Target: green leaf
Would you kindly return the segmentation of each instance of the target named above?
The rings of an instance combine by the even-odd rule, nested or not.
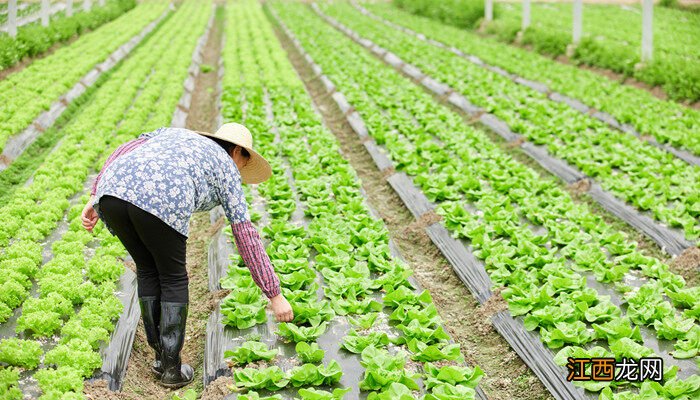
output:
[[[39,364],[43,351],[39,342],[32,340],[24,340],[16,338],[5,338],[0,341],[0,362],[15,366],[31,369],[36,368]]]
[[[278,354],[279,350],[277,349],[268,349],[267,345],[258,341],[246,341],[240,346],[233,350],[228,350],[224,352],[224,358],[232,358],[233,361],[238,364],[245,364],[260,360],[271,360]]]
[[[668,340],[681,339],[685,338],[688,332],[694,327],[696,327],[694,320],[689,318],[683,318],[676,315],[665,317],[661,320],[656,320],[653,324],[659,338]]]
[[[238,369],[233,371],[234,383],[235,387],[239,389],[245,388],[252,389],[264,389],[272,391],[279,390],[287,386],[289,380],[284,372],[277,366],[273,366],[265,368],[250,368]]]
[[[470,400],[475,399],[475,391],[473,388],[461,385],[451,385],[443,383],[435,386],[431,392],[425,395],[424,400]]]
[[[317,343],[309,343],[303,341],[296,343],[295,349],[299,356],[301,360],[305,363],[317,363],[323,360],[325,352],[324,350],[320,349]]]
[[[434,364],[425,362],[424,366],[424,370],[426,378],[426,388],[430,389],[444,383],[451,385],[463,385],[474,389],[485,374],[478,366],[473,369],[463,366],[454,366],[448,365],[438,368]]]
[[[448,344],[442,343],[438,344],[428,345],[414,338],[409,340],[406,344],[409,349],[412,353],[411,359],[415,361],[425,362],[430,361],[448,360],[453,361],[458,360],[463,361],[459,344]]]
[[[283,322],[278,325],[278,329],[275,333],[288,340],[296,342],[307,342],[314,341],[324,333],[329,322],[325,321],[318,325],[309,327],[303,326],[298,326],[293,323],[287,322]]]
[[[378,392],[372,392],[367,396],[367,400],[412,400],[415,398],[410,388],[403,384],[394,382],[393,381],[388,388],[382,391]]]
[[[343,339],[341,347],[353,353],[360,354],[366,347],[371,346],[379,348],[380,347],[386,347],[389,343],[389,339],[386,333],[382,332],[372,332],[366,335],[359,335],[353,328]]]
[[[342,375],[342,371],[340,365],[333,359],[327,366],[311,364],[309,363],[294,367],[289,371],[288,376],[290,382],[294,387],[307,386],[319,386],[323,385],[328,386],[338,383]]]
[[[281,395],[277,394],[271,396],[267,396],[261,397],[257,392],[253,391],[249,391],[248,393],[242,394],[242,393],[237,395],[237,399],[242,400],[283,400],[283,397]]]
[[[299,389],[298,393],[301,397],[300,400],[342,400],[345,394],[349,393],[353,389],[349,387],[347,388],[337,388],[330,392],[322,390],[318,390],[313,388],[303,388]]]
[[[376,320],[380,312],[371,312],[360,316],[356,318],[349,316],[348,319],[350,323],[364,330],[371,328]]]

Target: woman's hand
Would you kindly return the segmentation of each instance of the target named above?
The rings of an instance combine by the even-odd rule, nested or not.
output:
[[[288,322],[292,321],[293,317],[293,312],[291,306],[284,296],[280,292],[277,296],[270,298],[272,309],[278,322]]]
[[[94,200],[94,196],[91,196],[90,199],[85,206],[81,214],[82,218],[82,224],[84,228],[90,232],[92,232],[92,230],[96,224],[99,218],[98,214],[94,209],[92,205]]]

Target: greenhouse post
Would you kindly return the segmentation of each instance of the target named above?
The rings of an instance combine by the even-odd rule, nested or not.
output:
[[[653,5],[654,7],[653,0],[643,0],[642,30],[642,41],[641,58],[643,62],[651,61],[653,52]]]
[[[582,17],[583,13],[582,12],[583,5],[582,0],[574,0],[573,13],[573,22],[572,43],[575,45],[579,43],[582,35]]]
[[[48,26],[49,24],[50,10],[50,5],[49,0],[42,0],[41,3],[41,24],[44,26]]]
[[[17,33],[17,0],[9,0],[8,6],[8,10],[7,31],[8,35],[12,37],[16,37]]]
[[[531,10],[530,4],[530,0],[523,0],[522,13],[522,25],[521,29],[524,31],[526,29],[530,26],[531,19],[530,16],[530,8]]]

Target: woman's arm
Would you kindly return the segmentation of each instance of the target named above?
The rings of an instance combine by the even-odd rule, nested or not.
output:
[[[239,253],[250,271],[254,281],[271,301],[271,307],[278,322],[288,322],[293,320],[294,314],[290,304],[281,293],[280,283],[267,254],[257,231],[250,221],[246,220],[241,222],[231,223],[232,230]]]
[[[250,221],[244,221],[231,224],[233,234],[239,253],[250,271],[253,279],[263,292],[269,298],[273,298],[281,293],[280,282],[274,270],[257,231]]]
[[[238,251],[249,270],[255,283],[270,300],[272,308],[278,321],[292,321],[294,315],[291,306],[281,293],[280,282],[276,274],[257,231],[250,221],[245,195],[243,191],[240,173],[231,159],[226,159],[220,170],[216,171],[217,195],[227,217],[231,223],[232,231]]]

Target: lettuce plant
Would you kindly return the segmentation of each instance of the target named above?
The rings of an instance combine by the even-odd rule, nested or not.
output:
[[[393,382],[385,389],[381,391],[377,392],[372,392],[367,396],[367,400],[411,400],[415,399],[414,395],[410,388],[403,384],[395,382]]]
[[[66,343],[58,345],[47,353],[43,362],[48,365],[55,365],[58,367],[70,367],[79,372],[82,376],[87,377],[91,376],[96,369],[102,366],[102,360],[99,353],[93,350],[91,345],[87,341],[77,338],[71,340]]]
[[[322,390],[311,388],[299,388],[298,394],[301,400],[342,400],[346,394],[350,392],[353,388],[348,387],[346,388],[337,388],[330,392]]]
[[[278,394],[273,395],[269,396],[261,396],[255,391],[250,391],[244,394],[242,393],[237,395],[237,398],[241,400],[283,400],[282,396]]]
[[[353,353],[360,354],[366,347],[371,346],[379,348],[388,346],[390,340],[385,332],[372,332],[366,335],[359,335],[353,328],[343,339],[341,347]]]
[[[325,331],[329,322],[325,321],[316,325],[310,326],[299,326],[293,323],[285,322],[278,324],[278,329],[275,333],[288,340],[296,342],[307,342],[314,341],[325,332]]]
[[[381,390],[390,386],[392,382],[400,383],[413,390],[418,390],[419,386],[415,381],[419,376],[419,374],[413,374],[404,369],[407,354],[403,351],[391,356],[388,351],[371,346],[364,348],[361,354],[361,364],[365,369],[364,377],[359,386],[361,390]]]
[[[83,375],[78,370],[68,366],[63,366],[56,369],[40,369],[34,374],[34,378],[38,381],[39,386],[46,395],[55,394],[61,397],[64,393],[75,392],[81,394],[84,386]]]
[[[277,366],[271,366],[271,367],[259,369],[253,368],[238,369],[233,371],[234,383],[235,386],[240,389],[244,388],[253,389],[264,389],[274,391],[284,388],[290,382],[286,374]]]
[[[306,386],[329,386],[338,383],[343,373],[340,366],[336,360],[331,360],[331,362],[326,366],[307,363],[293,368],[288,373],[289,382],[295,387]]]
[[[278,354],[279,350],[277,349],[269,349],[264,343],[257,341],[247,341],[233,350],[228,350],[224,352],[224,358],[231,358],[236,364],[245,364],[260,360],[264,360],[268,361],[273,359]]]
[[[442,343],[429,345],[422,342],[417,339],[413,338],[406,342],[406,345],[412,354],[411,359],[415,361],[425,362],[430,361],[449,360],[453,361],[458,360],[463,361],[463,357],[461,354],[459,344],[448,344]]]
[[[452,385],[442,383],[444,384],[439,384],[433,388],[431,392],[425,395],[424,400],[471,400],[475,399],[475,390],[471,387],[460,385]]]
[[[19,372],[16,368],[6,367],[0,367],[0,398],[11,400],[20,400],[24,397],[19,387]]]
[[[436,367],[434,364],[425,362],[424,366],[424,370],[426,378],[425,384],[427,389],[433,388],[442,384],[457,385],[462,385],[472,388],[476,388],[484,373],[478,366],[472,369],[467,367],[447,365],[442,367]]]
[[[0,341],[0,361],[9,365],[32,369],[36,368],[39,364],[43,351],[39,342],[32,340],[26,340],[15,338],[6,338]]]
[[[318,344],[313,342],[309,343],[301,341],[296,344],[295,349],[301,360],[305,363],[317,363],[323,360],[324,355],[325,351],[319,348]]]
[[[675,350],[673,353],[673,357],[684,359],[691,358],[700,354],[700,327],[694,326],[685,336],[685,338],[677,341],[674,345]]]
[[[36,338],[43,337],[49,337],[62,327],[63,321],[60,314],[52,311],[37,311],[39,312],[22,313],[17,320],[15,331],[18,333],[25,332],[29,332],[31,336]]]
[[[370,329],[374,324],[380,312],[372,312],[356,317],[348,316],[348,321],[353,325],[363,330]]]

